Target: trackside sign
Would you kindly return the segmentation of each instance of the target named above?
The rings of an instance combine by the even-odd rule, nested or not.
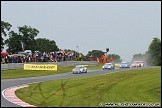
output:
[[[24,70],[57,70],[57,64],[24,64]]]

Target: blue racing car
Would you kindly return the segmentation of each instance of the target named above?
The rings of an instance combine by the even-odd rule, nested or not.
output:
[[[101,67],[103,68],[101,69],[114,69],[115,67],[116,66],[112,63],[107,63]]]
[[[120,64],[120,68],[130,68],[130,64],[127,62],[123,62]]]

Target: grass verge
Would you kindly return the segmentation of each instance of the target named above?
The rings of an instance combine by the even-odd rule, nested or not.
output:
[[[20,89],[16,91],[16,95],[22,100],[33,105],[40,107],[94,107],[98,107],[101,102],[104,107],[106,102],[121,102],[119,103],[125,102],[137,102],[135,103],[141,102],[145,103],[146,102],[150,102],[154,104],[156,103],[161,104],[161,67],[156,68],[145,69],[139,70],[132,70],[119,72],[117,73],[107,74],[96,76],[77,78],[67,79],[58,80],[54,80],[43,82],[36,83],[32,84],[28,87]]]

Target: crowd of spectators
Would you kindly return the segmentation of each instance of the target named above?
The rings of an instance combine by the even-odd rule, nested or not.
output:
[[[42,52],[36,51],[32,54],[31,55],[29,54],[9,54],[5,56],[3,55],[1,55],[1,63],[19,63],[34,62],[54,62],[69,61],[74,61],[78,60],[79,54],[78,52],[65,52],[62,50],[58,51],[52,52]]]

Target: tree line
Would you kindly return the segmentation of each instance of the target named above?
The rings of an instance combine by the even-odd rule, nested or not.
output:
[[[8,52],[14,53],[18,51],[22,51],[22,43],[25,49],[29,49],[33,51],[35,51],[37,50],[41,52],[51,52],[60,50],[55,41],[44,38],[37,38],[36,40],[36,37],[40,31],[35,28],[25,25],[21,27],[22,26],[18,26],[18,33],[12,30],[11,29],[12,25],[10,23],[3,21],[1,21],[1,53],[3,50],[5,44],[8,48],[5,50]],[[153,38],[153,40],[150,44],[148,48],[148,51],[145,52],[145,54],[141,54],[141,53],[133,55],[132,61],[137,60],[142,60],[146,62],[147,64],[148,65],[161,66],[161,40],[157,38]],[[93,51],[89,51],[87,55],[83,55],[82,53],[82,60],[89,60],[89,56],[92,55],[94,60],[106,52],[104,52],[100,50],[91,50]],[[115,62],[119,62],[119,64],[122,60],[119,55],[115,54],[108,54],[107,57],[108,63],[111,56]],[[75,50],[65,49],[63,50],[66,51],[73,51]],[[4,40],[4,37],[8,37],[6,36],[10,37],[8,39]]]

